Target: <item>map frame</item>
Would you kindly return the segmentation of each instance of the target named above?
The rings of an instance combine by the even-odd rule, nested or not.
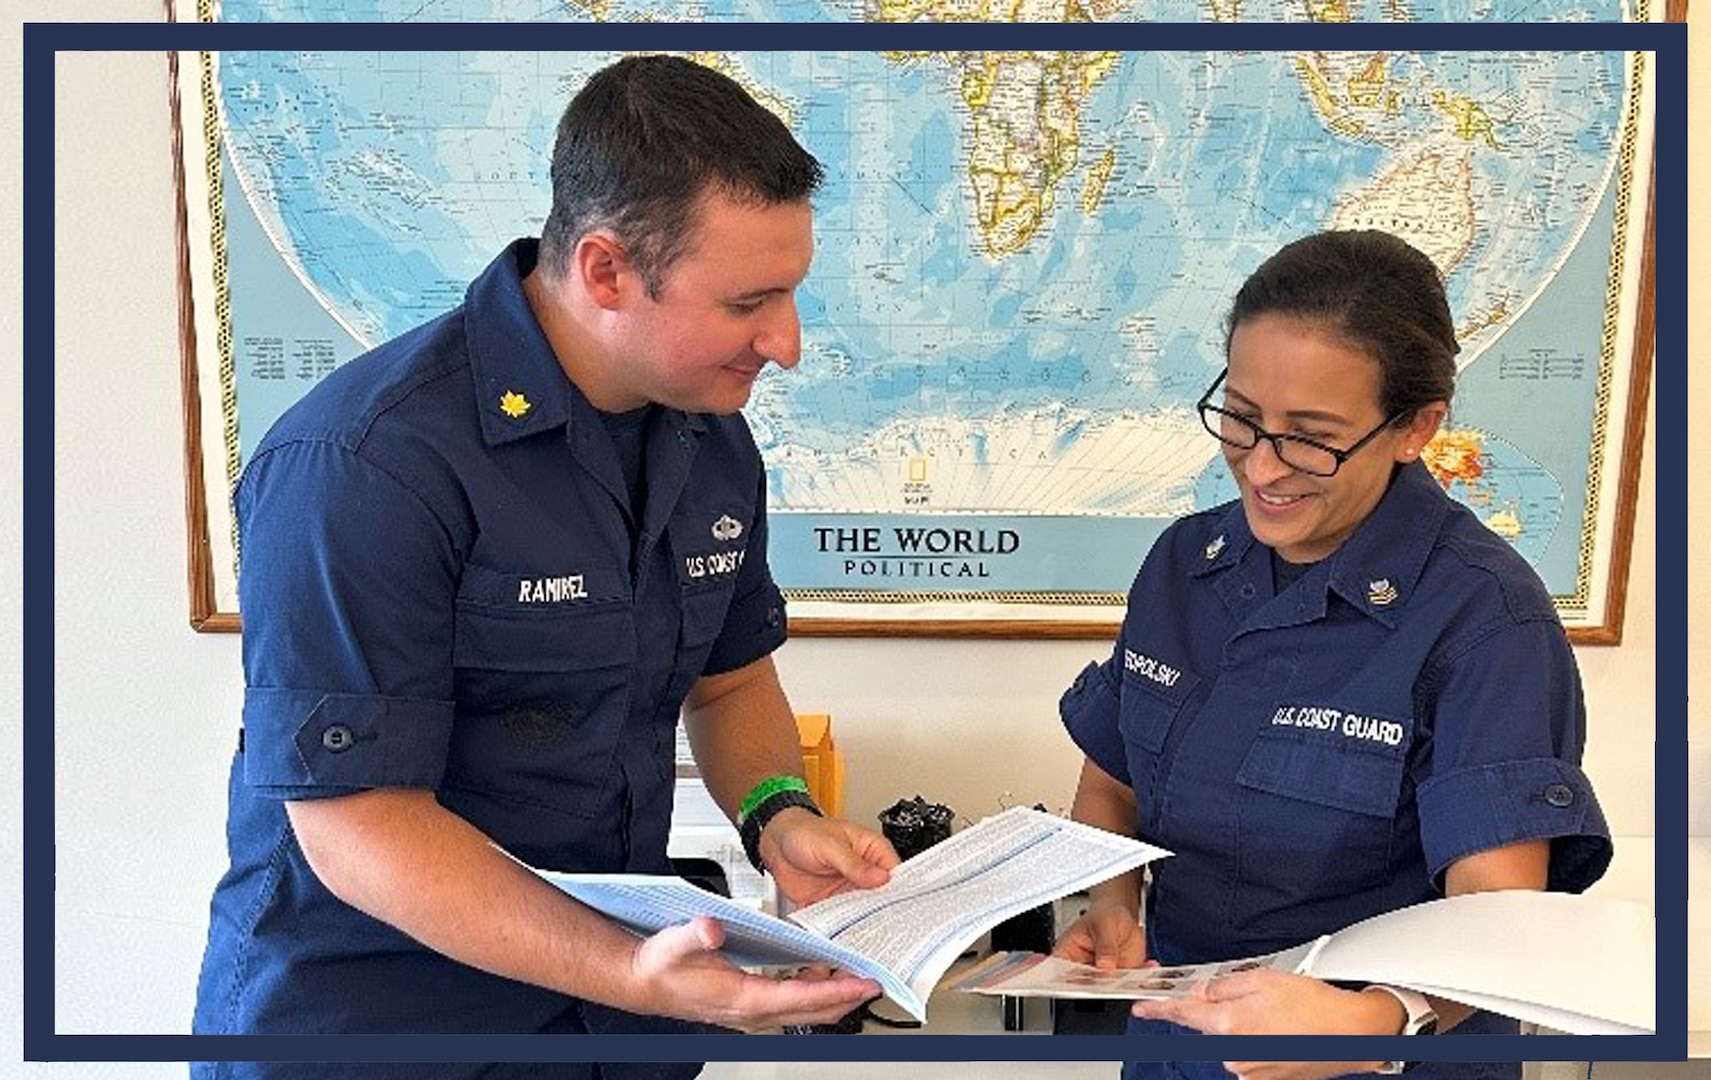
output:
[[[237,381],[233,373],[230,298],[223,283],[224,248],[217,182],[207,180],[218,170],[218,116],[204,105],[217,99],[208,54],[168,54],[183,398],[190,624],[197,632],[241,631],[236,595],[236,541],[229,497],[241,466],[236,448]],[[1610,259],[1598,403],[1590,420],[1594,462],[1585,494],[1587,514],[1576,595],[1555,598],[1572,642],[1579,644],[1621,643],[1653,359],[1655,272],[1651,164],[1655,122],[1649,105],[1623,117],[1623,172]],[[1027,597],[952,592],[880,594],[789,587],[792,632],[802,636],[909,636],[1051,639],[1114,638],[1126,598],[1122,593]],[[1655,54],[1637,53],[1643,64],[1656,65]]]

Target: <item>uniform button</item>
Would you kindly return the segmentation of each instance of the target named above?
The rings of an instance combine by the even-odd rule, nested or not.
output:
[[[1242,586],[1239,591],[1240,595],[1243,599],[1250,599],[1254,596],[1256,591],[1255,586],[1250,583]]]
[[[333,753],[340,753],[350,748],[355,742],[354,736],[349,728],[343,725],[333,725],[325,729],[322,736],[322,741],[324,748]]]
[[[782,620],[782,615],[781,610],[775,607],[768,610],[766,617],[766,625],[770,628],[777,628],[780,624]]]
[[[1574,802],[1574,792],[1569,786],[1558,783],[1549,785],[1544,792],[1544,798],[1549,805],[1559,808],[1566,808]]]

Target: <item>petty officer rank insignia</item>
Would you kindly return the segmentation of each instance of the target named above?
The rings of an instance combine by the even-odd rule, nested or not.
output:
[[[513,419],[520,419],[529,411],[532,405],[523,394],[508,390],[499,399],[499,409]]]
[[[1207,544],[1204,550],[1204,559],[1209,562],[1214,560],[1219,556],[1226,546],[1226,540],[1224,535],[1220,534]]]
[[[1382,578],[1369,582],[1367,598],[1371,605],[1377,607],[1387,606],[1395,601],[1399,595],[1397,591],[1387,578]]]

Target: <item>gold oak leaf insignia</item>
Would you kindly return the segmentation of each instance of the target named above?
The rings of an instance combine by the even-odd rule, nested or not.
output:
[[[502,411],[514,419],[522,417],[532,406],[524,395],[511,391],[507,391],[501,397],[499,406]]]

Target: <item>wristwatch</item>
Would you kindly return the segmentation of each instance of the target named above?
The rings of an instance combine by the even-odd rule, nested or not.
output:
[[[1428,1035],[1437,1033],[1438,1017],[1430,1002],[1424,996],[1413,990],[1380,984],[1371,984],[1365,989],[1382,991],[1391,995],[1403,1006],[1406,1018],[1400,1035]],[[1374,1072],[1379,1075],[1399,1075],[1412,1069],[1418,1062],[1408,1061],[1388,1061]]]
[[[758,873],[766,873],[766,867],[760,855],[759,846],[761,834],[768,823],[780,812],[791,807],[802,807],[817,816],[823,816],[821,811],[811,797],[804,792],[793,790],[783,790],[770,795],[740,820],[739,833],[745,854]]]

